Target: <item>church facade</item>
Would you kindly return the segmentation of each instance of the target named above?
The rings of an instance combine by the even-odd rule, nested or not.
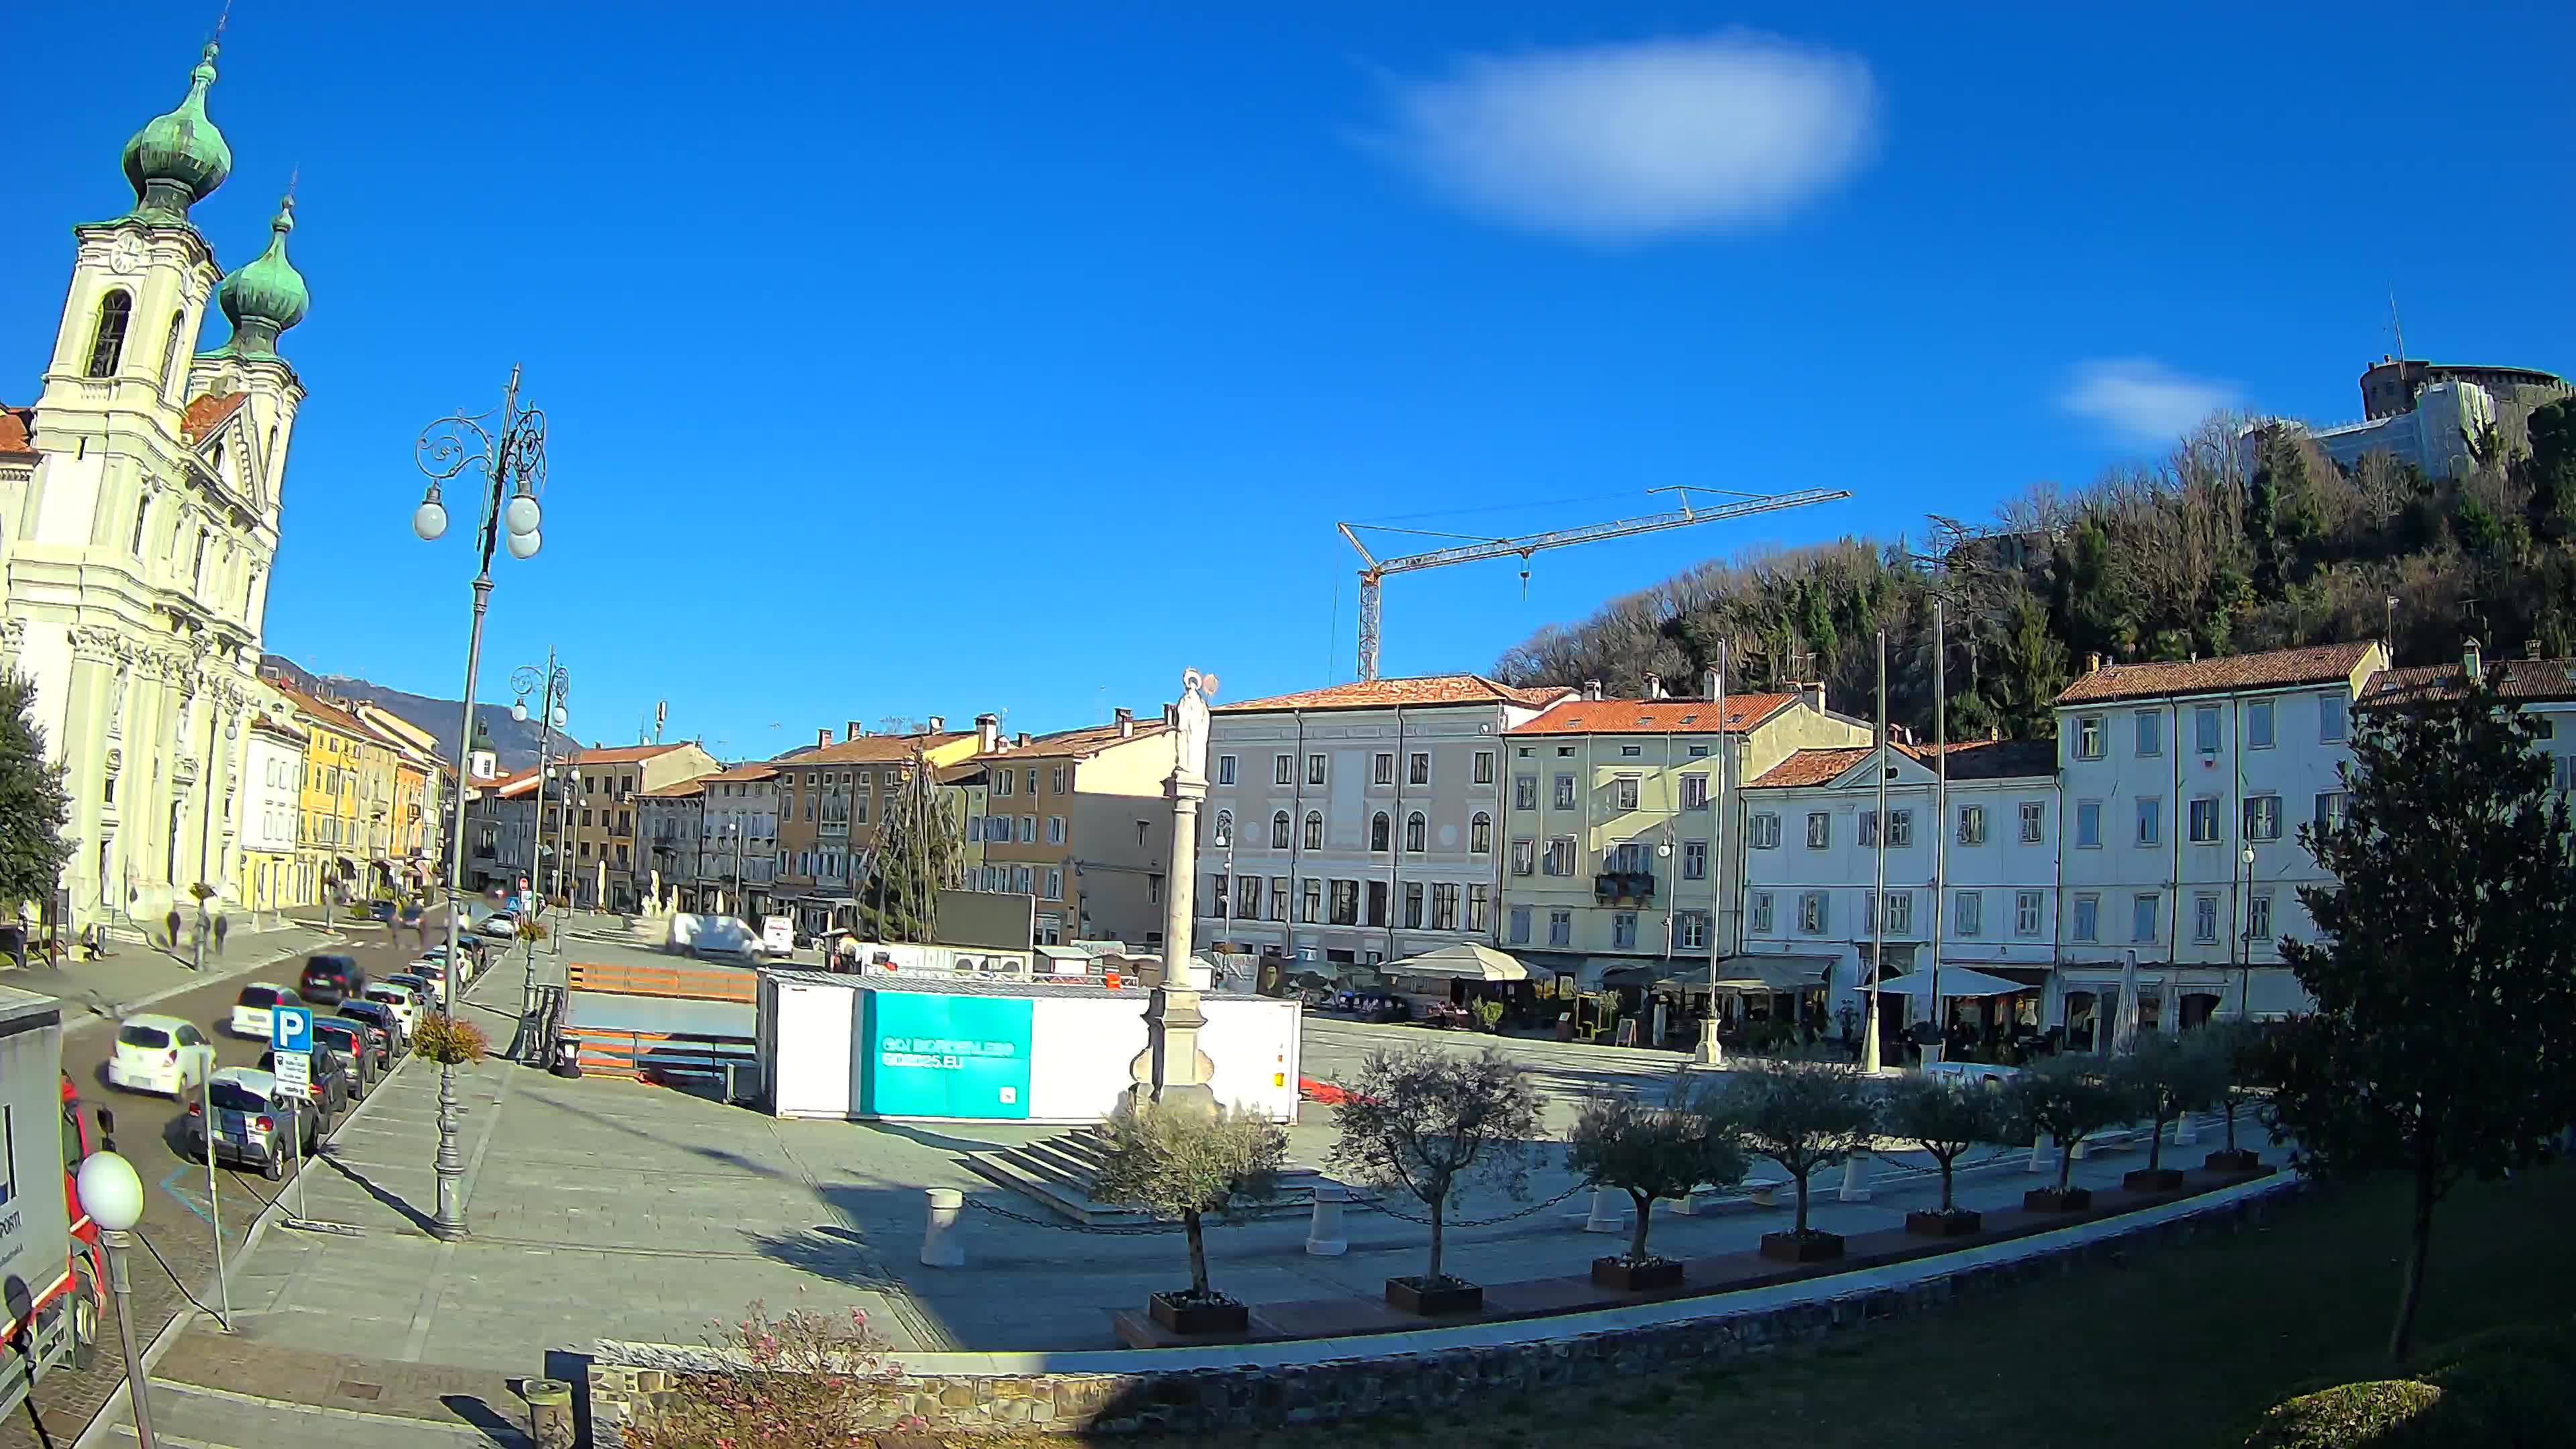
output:
[[[235,905],[246,904],[242,822],[258,791],[248,768],[261,714],[256,672],[289,447],[306,389],[277,344],[310,306],[305,284],[286,256],[293,203],[282,202],[263,253],[227,275],[189,214],[231,171],[230,149],[206,112],[217,50],[208,45],[177,108],[148,122],[123,149],[135,205],[112,220],[79,224],[58,333],[33,406],[0,412],[0,577],[6,581],[0,664],[32,676],[49,753],[65,765],[75,847],[53,903],[77,927],[154,920],[201,882]],[[207,347],[209,313],[220,309],[230,327],[225,341]]]

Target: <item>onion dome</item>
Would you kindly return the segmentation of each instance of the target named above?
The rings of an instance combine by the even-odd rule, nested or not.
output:
[[[309,295],[305,282],[287,257],[287,236],[294,226],[292,196],[283,199],[272,225],[273,236],[266,250],[256,259],[224,278],[218,290],[218,303],[233,327],[233,337],[217,352],[234,357],[274,357],[278,334],[300,322],[309,310]]]
[[[210,43],[192,72],[189,92],[175,109],[144,124],[122,151],[123,169],[138,199],[131,215],[148,221],[185,224],[190,206],[216,189],[228,175],[232,162],[229,147],[205,111],[207,92],[216,78],[214,60],[219,48]]]

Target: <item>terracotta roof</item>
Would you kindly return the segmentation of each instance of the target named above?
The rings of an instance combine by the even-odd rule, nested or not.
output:
[[[1561,686],[1513,687],[1472,673],[1363,681],[1217,706],[1216,713],[1242,713],[1262,711],[1346,709],[1499,703],[1542,708],[1565,698],[1574,692]]]
[[[382,736],[349,711],[279,680],[271,680],[271,684],[283,696],[300,710],[313,715],[341,733],[382,740]]]
[[[1700,699],[1614,699],[1594,700],[1569,699],[1550,708],[1543,714],[1506,732],[1512,735],[1622,733],[1707,733],[1720,731],[1714,702]],[[1766,693],[1728,696],[1723,731],[1743,732],[1798,701],[1799,695],[1789,693]]]
[[[821,765],[888,763],[900,763],[911,760],[916,753],[972,737],[970,732],[952,731],[934,734],[869,735],[780,757],[778,763],[789,763],[798,768]]]
[[[190,401],[182,414],[181,429],[186,442],[193,447],[210,435],[246,403],[248,395],[244,391],[221,395],[202,395]]]
[[[2016,741],[1975,741],[1947,746],[1948,778],[1953,782],[1998,779],[2054,776],[2058,768],[2056,743],[2046,740],[2020,740]],[[1930,763],[1938,757],[1930,748],[1907,751]]]
[[[1828,783],[1871,754],[1874,746],[1802,749],[1793,753],[1749,784],[1754,788],[1808,786]],[[1900,753],[1911,756],[1915,753],[1899,743],[1893,747]]]
[[[2505,699],[2543,701],[2576,699],[2576,659],[2520,659],[2488,660],[2490,675],[2500,666],[2503,672],[2497,683],[2498,694]],[[2362,698],[2364,707],[2403,705],[2457,696],[2464,674],[2458,663],[2385,670]]]
[[[751,762],[737,765],[703,778],[707,782],[756,782],[775,778],[780,773],[779,766],[770,762]]]
[[[2321,683],[2347,679],[2374,645],[2366,642],[2329,645],[2187,661],[2107,665],[2082,676],[2060,693],[2055,702],[2061,706],[2101,701],[2221,692]]]
[[[971,757],[966,760],[941,768],[936,772],[935,779],[938,784],[955,784],[972,780],[984,774],[986,768],[983,757]]]
[[[639,799],[680,799],[703,795],[706,783],[712,776],[694,778],[638,792]]]
[[[1117,724],[1086,726],[1033,737],[1024,745],[1007,745],[979,755],[978,759],[1088,758],[1110,747],[1165,733],[1167,727],[1161,719],[1134,721],[1132,735],[1122,735]]]
[[[568,758],[567,763],[584,766],[596,764],[613,764],[642,762],[688,746],[691,742],[683,741],[671,743],[632,746],[579,748]]]
[[[31,437],[34,425],[33,408],[10,408],[0,405],[0,454],[30,454],[34,451]]]

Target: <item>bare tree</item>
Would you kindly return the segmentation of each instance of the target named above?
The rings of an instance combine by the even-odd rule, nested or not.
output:
[[[1445,1213],[1468,1185],[1487,1184],[1522,1197],[1539,1127],[1539,1096],[1518,1067],[1496,1049],[1468,1058],[1426,1044],[1372,1052],[1333,1110],[1339,1137],[1328,1157],[1329,1165],[1360,1184],[1405,1192],[1424,1203],[1430,1215],[1430,1257],[1422,1287],[1433,1290],[1446,1284],[1443,1263]]]

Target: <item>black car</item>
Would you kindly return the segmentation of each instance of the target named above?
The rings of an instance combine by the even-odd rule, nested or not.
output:
[[[366,1029],[376,1054],[377,1075],[381,1078],[406,1051],[408,1046],[399,1022],[390,1009],[373,1002],[353,1001],[342,1002],[337,1011],[341,1018],[359,1023]]]
[[[367,983],[365,972],[351,956],[324,954],[309,957],[300,980],[298,993],[305,1001],[325,1006],[334,1005],[343,1000],[362,997]]]
[[[308,1095],[317,1115],[316,1131],[327,1135],[333,1122],[346,1110],[351,1101],[347,1062],[318,1042],[310,1054]],[[258,1065],[259,1070],[275,1073],[275,1052],[262,1052]]]
[[[341,1062],[347,1081],[350,1100],[362,1100],[377,1078],[376,1053],[369,1029],[362,1023],[339,1017],[317,1017],[312,1025],[316,1048],[327,1047]]]

